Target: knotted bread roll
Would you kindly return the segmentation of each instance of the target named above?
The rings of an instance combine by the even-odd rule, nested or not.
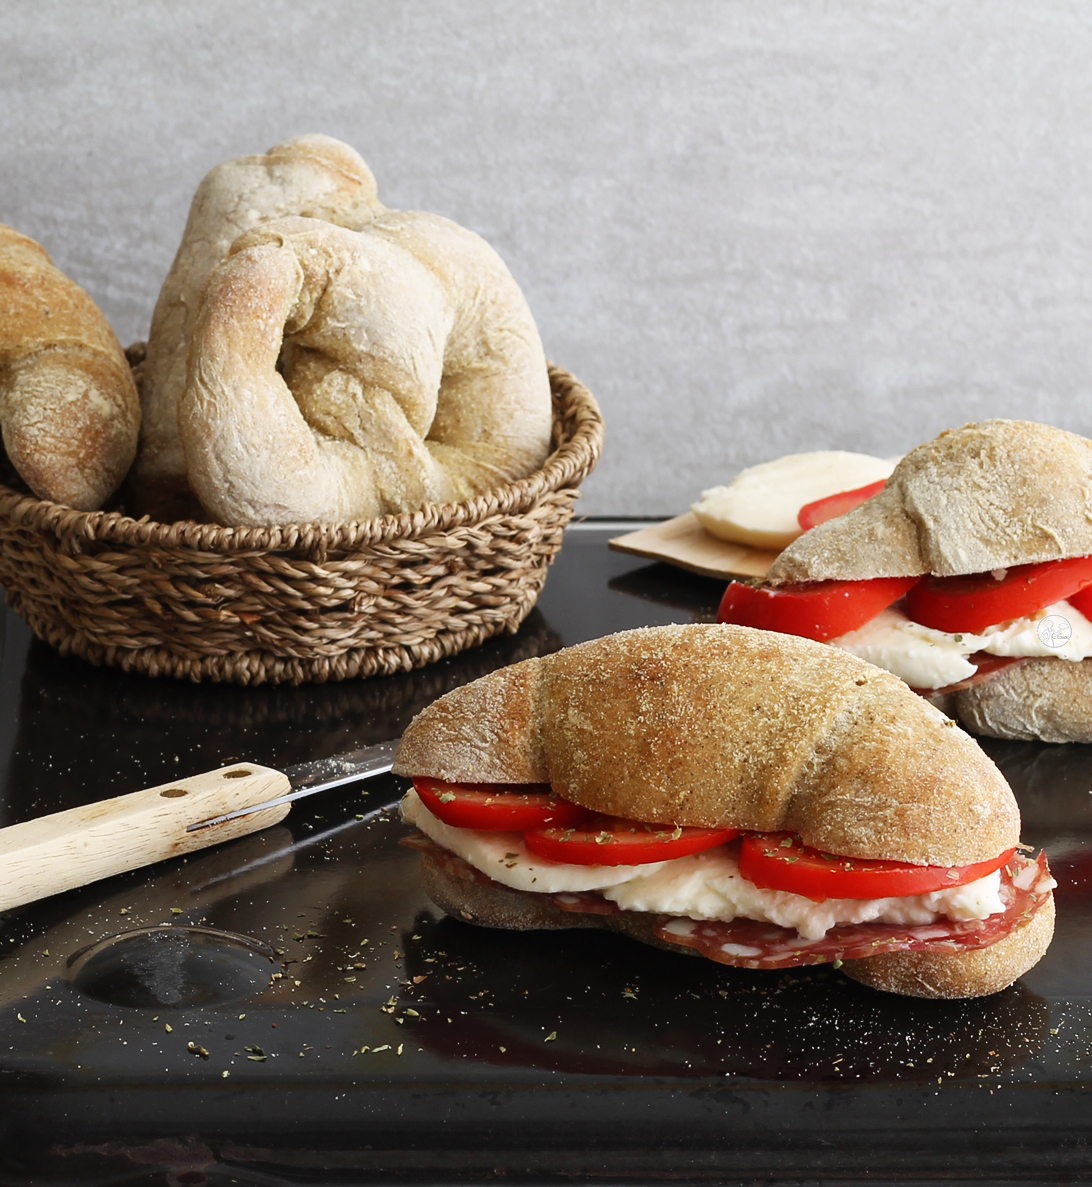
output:
[[[5,450],[18,473],[36,495],[86,511],[98,509],[120,484],[136,452],[140,415],[138,396],[125,355],[104,316],[86,292],[57,269],[42,246],[11,228],[0,224],[0,422]]]
[[[553,416],[547,370],[536,326],[521,292],[499,256],[480,237],[435,214],[391,211],[354,232],[315,219],[291,218],[263,224],[240,238],[210,280],[191,338],[187,386],[179,406],[179,429],[191,483],[207,513],[220,523],[252,525],[348,521],[416,510],[425,503],[460,500],[535,471],[548,454]]]
[[[347,227],[360,227],[385,209],[378,200],[375,180],[364,161],[351,147],[329,136],[314,134],[283,141],[263,155],[241,157],[217,166],[202,181],[195,194],[180,247],[162,289],[153,314],[142,390],[143,416],[140,450],[126,493],[132,510],[167,522],[199,513],[186,476],[184,455],[177,427],[177,405],[185,384],[187,349],[202,293],[214,268],[222,261],[233,241],[242,233],[264,221],[290,215],[313,216]]]

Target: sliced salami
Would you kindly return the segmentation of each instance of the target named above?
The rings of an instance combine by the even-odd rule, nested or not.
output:
[[[718,962],[746,968],[771,970],[842,961],[901,951],[959,952],[988,946],[1006,936],[1018,923],[1032,915],[1046,899],[1053,884],[1042,853],[1036,860],[1017,855],[1002,871],[1001,894],[1007,910],[980,920],[951,921],[944,918],[929,924],[904,926],[884,923],[845,924],[831,929],[817,941],[804,940],[794,930],[741,918],[728,922],[695,920],[687,918],[663,918],[654,933],[665,942],[697,950],[701,955]]]
[[[1017,924],[1030,917],[1045,902],[1053,885],[1044,853],[1034,859],[1018,854],[1001,871],[1001,897],[1006,911],[981,919],[957,921],[939,919],[930,924],[907,925],[873,922],[835,926],[819,940],[804,939],[793,929],[739,917],[731,922],[694,920],[686,917],[657,916],[655,937],[668,944],[689,948],[716,962],[753,969],[776,970],[815,964],[835,963],[898,951],[958,952],[987,947],[1006,936]],[[425,853],[449,875],[484,885],[500,885],[459,857],[418,831],[402,839],[401,843]],[[596,891],[526,894],[561,911],[577,915],[612,915],[626,913]]]
[[[543,895],[551,904],[560,910],[573,913],[607,915],[623,913],[622,909],[596,891],[586,891],[582,892],[565,892]]]
[[[498,885],[495,881],[454,853],[440,845],[418,829],[399,839],[399,843],[409,848],[414,849],[427,856],[446,873],[466,881],[472,881],[482,885]]]

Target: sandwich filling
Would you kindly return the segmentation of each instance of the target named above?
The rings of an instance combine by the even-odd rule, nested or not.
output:
[[[1092,656],[1092,555],[1079,555],[945,577],[932,575],[784,582],[731,581],[716,614],[719,622],[781,632],[827,642],[891,672],[919,692],[951,691],[985,679],[1010,662],[1037,657],[1081,661]],[[800,526],[807,531],[844,515],[877,494],[878,483],[800,509]]]
[[[806,944],[824,939],[831,931],[858,924],[888,925],[894,929],[927,927],[942,920],[961,923],[1004,917],[1012,905],[1011,885],[1014,876],[999,868],[969,883],[921,894],[875,899],[829,898],[818,901],[792,892],[761,888],[740,874],[738,848],[730,843],[678,858],[632,866],[571,864],[544,859],[529,852],[522,833],[455,827],[436,818],[414,790],[402,802],[402,816],[434,844],[490,880],[512,890],[552,896],[564,910],[567,895],[575,906],[589,903],[589,894],[620,910],[648,913],[683,921],[674,925],[674,935],[687,936],[687,921],[727,923],[744,919],[787,929]],[[1044,895],[1050,889],[1034,862],[1034,883]],[[1014,858],[1018,880],[1026,859]]]
[[[911,620],[901,601],[886,609],[860,627],[828,641],[832,644],[895,674],[915,689],[937,690],[973,677],[980,666],[968,657],[980,653],[1011,658],[1051,656],[1076,662],[1092,656],[1092,622],[1066,600],[1046,607],[1032,615],[991,626],[980,633],[941,631]],[[1045,643],[1038,626],[1052,614],[1065,620],[1072,634],[1055,645]]]

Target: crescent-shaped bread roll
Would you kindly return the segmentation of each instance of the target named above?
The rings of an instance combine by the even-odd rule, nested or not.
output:
[[[830,853],[941,866],[964,865],[989,859],[1019,843],[1019,811],[1007,782],[974,740],[895,677],[844,652],[809,640],[741,627],[697,624],[631,630],[508,667],[447,694],[414,718],[399,747],[394,772],[458,782],[548,782],[565,798],[592,810],[648,822],[798,833],[806,844]]]
[[[99,509],[119,485],[135,455],[140,419],[139,399],[123,350],[103,314],[86,292],[57,269],[42,246],[11,228],[0,224],[0,422],[5,450],[18,473],[36,495],[85,511]]]
[[[152,319],[142,386],[143,422],[139,455],[126,492],[132,510],[166,522],[193,516],[198,510],[186,476],[184,455],[177,428],[177,406],[185,384],[187,350],[202,293],[211,274],[240,234],[263,222],[290,215],[314,216],[345,227],[360,227],[386,208],[378,201],[375,179],[360,155],[348,145],[327,135],[313,134],[284,141],[261,155],[240,157],[217,166],[201,181],[192,203],[182,240],[157,302]]]
[[[781,553],[766,576],[772,582],[801,582],[833,579],[862,580],[880,576],[955,575],[985,572],[1014,565],[1092,554],[1092,441],[1072,433],[1033,422],[993,419],[949,430],[904,455],[879,494],[842,516],[823,523],[802,535]]]
[[[209,282],[192,335],[187,385],[177,416],[190,480],[206,512],[219,523],[252,525],[352,521],[465,498],[534,472],[548,454],[553,409],[545,360],[533,319],[515,282],[497,254],[478,236],[439,216],[414,211],[381,215],[357,232],[303,217],[266,223],[238,239]]]
[[[1051,426],[1025,421],[992,419],[945,432],[905,454],[880,493],[843,516],[818,525],[793,542],[775,561],[766,578],[774,583],[932,574],[944,577],[996,572],[1015,566],[1092,555],[1092,440]],[[1092,742],[1092,660],[1076,661],[1061,656],[1022,660],[956,692],[936,694],[934,701],[976,733],[1000,738],[1071,742]]]

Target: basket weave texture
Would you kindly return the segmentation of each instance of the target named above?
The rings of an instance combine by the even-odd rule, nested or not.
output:
[[[155,675],[246,684],[320,682],[414,669],[518,628],[537,599],[584,479],[598,461],[603,435],[602,417],[591,393],[566,371],[550,366],[554,406],[554,451],[533,475],[463,502],[428,506],[415,513],[333,525],[310,524],[265,528],[233,528],[187,521],[165,524],[105,511],[85,513],[0,485],[0,578],[9,604],[47,644],[95,663]]]

